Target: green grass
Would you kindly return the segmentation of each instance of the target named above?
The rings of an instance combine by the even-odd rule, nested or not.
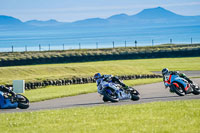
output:
[[[49,86],[45,88],[43,88],[32,90],[26,91],[24,95],[32,102],[35,102],[45,100],[51,99],[64,97],[77,95],[82,94],[90,93],[91,92],[95,92],[97,91],[96,84],[92,83],[88,84],[77,85],[63,86]]]
[[[49,86],[49,87],[32,90],[26,91],[24,95],[32,102],[34,102],[51,99],[63,97],[78,95],[80,94],[84,94],[92,92],[97,92],[97,90],[96,83],[90,83],[88,84],[81,84],[65,86]],[[130,86],[138,85],[141,84],[145,84],[157,82],[159,82],[163,79],[139,79],[137,80],[128,80],[124,81],[124,83]]]
[[[0,119],[1,123],[0,125],[1,133],[19,133],[23,132],[32,133],[84,133],[148,133],[199,133],[200,131],[199,124],[200,126],[200,100],[190,100],[186,101],[159,102],[150,103],[133,105],[111,106],[82,107],[77,108],[54,110],[33,112],[19,113],[4,114],[0,114]]]
[[[77,77],[90,77],[94,75],[95,73],[99,72],[103,74],[123,75],[142,74],[149,74],[153,73],[150,71],[160,71],[164,68],[166,67],[170,69],[171,70],[200,70],[200,57],[193,57],[189,58],[169,58],[153,59],[149,59],[127,60],[105,61],[92,62],[80,63],[57,64],[34,65],[28,66],[3,67],[0,67],[0,84],[11,84],[13,80],[18,80],[22,79],[26,81],[26,82],[31,81],[40,81],[50,79],[59,79]]]

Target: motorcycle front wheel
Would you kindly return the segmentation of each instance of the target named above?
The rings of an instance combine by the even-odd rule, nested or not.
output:
[[[130,93],[131,95],[131,100],[136,101],[140,99],[140,95],[138,91],[133,88],[130,89],[132,89]]]
[[[16,99],[18,103],[18,108],[22,109],[26,109],[29,108],[29,100],[24,96],[20,94],[17,94],[16,97]]]
[[[195,95],[199,95],[200,93],[200,87],[197,85],[192,85],[193,91],[192,93]]]

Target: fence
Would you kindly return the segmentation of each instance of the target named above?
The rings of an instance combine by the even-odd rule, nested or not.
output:
[[[52,45],[50,44],[46,45],[38,44],[38,46],[33,46],[29,47],[26,45],[23,47],[15,47],[13,44],[9,49],[9,47],[5,49],[7,50],[2,51],[0,48],[0,52],[20,52],[37,51],[44,51],[59,50],[76,49],[88,49],[92,48],[97,49],[101,47],[99,46],[103,46],[100,48],[110,48],[123,47],[127,47],[129,42],[129,46],[135,47],[142,46],[146,46],[148,45],[140,42],[142,41],[135,40],[131,42],[125,40],[124,43],[120,43],[120,45],[116,45],[116,43],[117,42],[113,41],[109,43],[106,43],[102,44],[98,42],[97,42],[92,45],[83,45],[82,43],[74,44],[74,48],[68,48],[70,47],[66,44],[56,45]],[[151,42],[147,43],[150,44],[147,46],[151,46],[160,45],[157,43],[158,44],[154,43],[157,41],[154,39],[152,39]],[[169,42],[165,42],[168,44],[173,44],[173,39],[171,38],[170,37]],[[190,38],[190,44],[193,44],[193,38]],[[88,46],[84,48],[83,46]],[[177,42],[176,44],[178,44]]]

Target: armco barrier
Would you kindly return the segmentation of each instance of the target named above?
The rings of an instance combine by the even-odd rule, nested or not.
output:
[[[33,82],[25,83],[25,88],[26,90],[35,89],[43,87],[52,86],[58,86],[74,84],[80,84],[93,83],[96,81],[92,78],[94,77],[89,77],[87,78],[79,78],[67,79],[51,80],[47,81],[47,80],[39,82]],[[150,74],[146,74],[144,75],[128,75],[118,76],[120,80],[125,80],[138,79],[155,78],[162,78],[162,76],[160,75]],[[12,85],[5,85],[8,87],[12,87]]]

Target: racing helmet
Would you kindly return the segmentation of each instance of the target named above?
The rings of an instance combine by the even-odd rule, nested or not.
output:
[[[168,73],[169,72],[168,68],[164,68],[162,71],[162,75],[164,75]]]
[[[96,73],[94,76],[95,81],[96,80],[100,78],[101,76],[101,74],[100,73]]]

